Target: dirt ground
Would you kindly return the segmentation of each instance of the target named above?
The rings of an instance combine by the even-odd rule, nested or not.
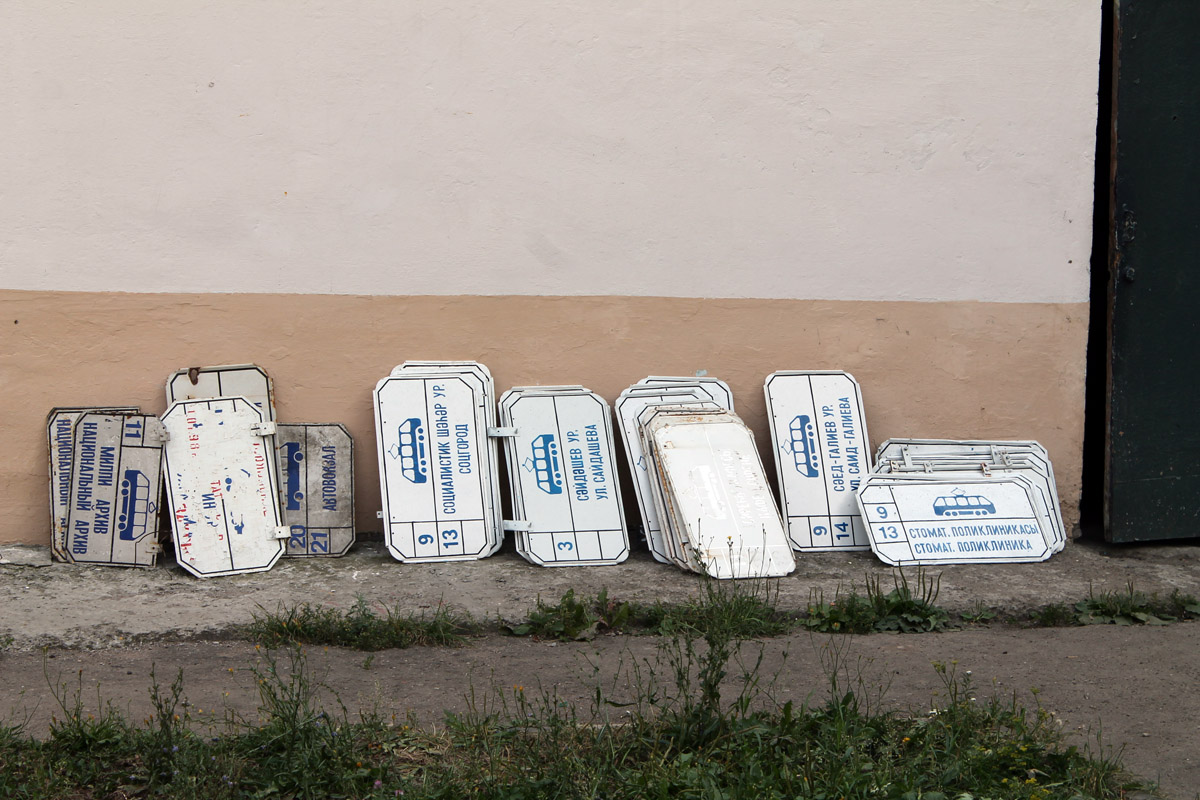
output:
[[[0,546],[0,633],[15,640],[0,657],[0,718],[28,720],[32,732],[44,731],[64,684],[93,708],[99,695],[139,719],[147,713],[151,666],[164,684],[182,667],[193,717],[218,721],[230,709],[252,719],[257,705],[251,666],[263,654],[231,631],[260,609],[303,600],[346,608],[357,598],[419,611],[444,601],[481,619],[521,620],[540,596],[555,602],[568,587],[585,596],[605,588],[616,599],[680,601],[696,595],[701,580],[637,554],[618,567],[543,569],[528,564],[511,552],[468,564],[400,565],[376,543],[360,543],[350,555],[338,560],[286,560],[267,573],[201,581],[172,566],[135,570],[49,565],[43,551]],[[830,652],[861,677],[868,692],[881,692],[884,705],[924,712],[942,686],[931,662],[956,660],[960,677],[968,670],[977,694],[1016,692],[1024,702],[1051,710],[1075,739],[1122,750],[1130,771],[1161,783],[1163,797],[1186,800],[1200,795],[1200,624],[1184,623],[1163,627],[1027,629],[976,626],[940,634],[843,637],[798,635],[766,642],[762,675],[774,678],[779,699],[822,698],[827,690]],[[564,698],[587,704],[598,682],[614,698],[626,693],[633,666],[654,663],[658,641],[648,636],[607,636],[588,643],[553,643],[489,634],[460,649],[415,648],[374,654],[310,647],[309,662],[352,711],[373,710],[400,718],[412,712],[426,725],[440,722],[443,711],[491,702],[493,688],[552,689]],[[1200,545],[1116,547],[1074,543],[1042,565],[941,567],[939,605],[960,612],[986,607],[1014,613],[1054,602],[1073,603],[1093,591],[1135,589],[1167,595],[1173,588],[1200,596]],[[781,608],[802,609],[814,591],[832,594],[878,576],[890,587],[892,572],[867,553],[803,556],[797,573],[776,583]]]

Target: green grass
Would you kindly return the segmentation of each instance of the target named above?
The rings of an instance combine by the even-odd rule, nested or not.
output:
[[[882,710],[879,698],[843,665],[836,643],[826,648],[825,675],[809,677],[816,698],[799,704],[774,699],[775,678],[763,676],[752,645],[717,626],[702,638],[684,634],[664,639],[658,657],[623,676],[627,695],[614,699],[598,688],[586,708],[566,703],[551,692],[493,691],[463,714],[449,714],[440,726],[398,725],[371,715],[354,719],[312,673],[300,647],[269,651],[252,666],[260,684],[259,723],[251,724],[233,714],[205,729],[189,717],[181,678],[164,688],[152,679],[153,716],[136,726],[108,705],[97,717],[84,714],[78,688],[60,687],[61,718],[40,742],[19,727],[0,728],[0,797],[24,800],[155,797],[189,800],[250,800],[254,798],[494,798],[498,800],[683,798],[845,800],[1115,800],[1131,787],[1114,756],[1065,746],[1052,716],[1036,706],[1027,709],[1012,698],[976,698],[968,673],[959,677],[955,665],[934,664],[943,684],[938,707],[928,713]]]
[[[1080,625],[1103,624],[1132,625],[1140,624],[1151,625],[1163,625],[1182,619],[1194,619],[1200,617],[1200,602],[1193,595],[1186,595],[1176,588],[1165,600],[1156,594],[1147,595],[1135,589],[1131,582],[1123,592],[1107,592],[1095,593],[1089,590],[1089,597],[1075,604],[1075,622]]]
[[[306,603],[282,605],[273,613],[260,608],[246,631],[251,639],[269,647],[291,644],[311,644],[344,647],[367,651],[423,645],[456,646],[464,644],[469,636],[480,631],[468,615],[456,612],[441,603],[430,614],[403,612],[398,608],[384,608],[381,616],[360,595],[349,611]]]
[[[940,576],[929,577],[922,571],[918,571],[915,586],[901,570],[893,574],[893,587],[885,592],[879,578],[866,578],[866,597],[851,591],[845,594],[839,592],[832,601],[827,602],[818,594],[809,605],[802,625],[810,630],[831,633],[850,633],[893,632],[912,633],[944,630],[950,624],[950,614],[935,604],[940,588]]]

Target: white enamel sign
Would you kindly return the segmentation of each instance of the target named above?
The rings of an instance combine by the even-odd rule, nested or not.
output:
[[[285,556],[343,556],[354,543],[353,441],[345,427],[339,424],[277,424],[275,441],[280,474],[280,502],[283,524],[290,530]]]
[[[662,526],[654,505],[652,492],[651,467],[643,450],[638,428],[638,416],[646,406],[692,401],[701,402],[709,400],[709,396],[695,387],[687,387],[635,385],[625,390],[616,401],[615,408],[628,465],[633,479],[636,499],[642,523],[642,531],[652,556],[660,562],[671,563],[662,534]]]
[[[73,455],[73,425],[85,413],[92,412],[110,414],[138,413],[138,407],[58,407],[52,409],[47,418],[47,435],[49,454],[51,535],[51,552],[54,559],[61,561],[68,561],[65,547]]]
[[[870,472],[871,459],[859,386],[852,376],[843,372],[787,372],[775,372],[766,379],[765,391],[782,506],[792,546],[799,551],[862,550],[870,547],[854,498],[861,482]]]
[[[655,488],[659,512],[671,523],[663,527],[679,539],[675,546],[689,568],[721,579],[782,576],[794,571],[794,559],[749,429],[733,413],[721,411],[694,413],[664,409],[659,413],[649,413],[644,430],[660,479]]]
[[[1047,527],[1051,534],[1053,552],[1059,552],[1065,546],[1066,534],[1052,466],[1045,448],[1035,441],[974,441],[889,439],[878,449],[876,470],[893,474],[935,473],[949,480],[951,474],[962,477],[979,477],[983,475],[1023,475],[1034,486],[1036,502],[1048,517]]]
[[[65,544],[67,557],[75,563],[127,566],[153,566],[159,551],[157,523],[162,480],[161,459],[164,436],[162,425],[157,417],[137,414],[119,415],[87,413],[80,416],[74,427],[73,461]]]
[[[514,514],[529,527],[517,533],[518,551],[531,562],[545,566],[583,564],[616,564],[628,558],[629,544],[616,475],[609,406],[599,395],[573,387],[524,387],[507,391],[500,400],[500,423],[515,429],[515,435],[505,440],[508,469],[512,485]]]
[[[494,498],[487,435],[487,416],[482,382],[477,375],[430,373],[415,371],[402,371],[378,382],[374,395],[377,439],[386,541],[390,553],[400,561],[443,561],[481,558],[494,553],[501,543],[499,507]]]
[[[288,532],[280,522],[273,423],[264,422],[262,412],[245,397],[174,402],[162,418],[169,437],[164,449],[164,466],[177,562],[198,578],[263,571],[272,567],[284,552]]]
[[[1029,481],[1019,476],[981,480],[946,480],[936,477],[918,477],[875,474],[867,478],[858,496],[861,512],[869,527],[872,549],[881,560],[893,566],[969,563],[1035,562],[1045,560],[1052,552],[1046,532],[1041,525]]]
[[[732,390],[726,382],[716,377],[702,376],[693,377],[679,376],[649,376],[639,381],[637,385],[663,387],[694,388],[720,407],[731,411],[735,410]]]
[[[168,406],[176,401],[231,396],[246,397],[262,412],[266,421],[276,421],[273,385],[266,371],[254,364],[195,367],[177,370],[167,381],[166,392]]]

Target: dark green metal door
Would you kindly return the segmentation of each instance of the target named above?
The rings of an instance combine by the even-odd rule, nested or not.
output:
[[[1115,12],[1115,132],[1109,298],[1109,393],[1106,537],[1112,541],[1157,540],[1200,536],[1200,328],[1197,317],[1200,306],[1200,0],[1117,0]]]

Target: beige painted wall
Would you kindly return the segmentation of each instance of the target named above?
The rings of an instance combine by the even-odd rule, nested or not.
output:
[[[491,367],[500,390],[524,384],[582,383],[612,401],[622,388],[649,374],[693,374],[700,369],[727,380],[770,465],[762,383],[768,373],[780,369],[847,369],[861,382],[872,446],[889,437],[1035,438],[1047,446],[1054,462],[1068,526],[1077,520],[1082,433],[1083,359],[1087,330],[1087,304],[940,303],[572,297],[505,297],[409,298],[278,295],[163,295],[61,293],[0,291],[0,328],[5,334],[0,359],[7,450],[0,462],[0,542],[49,542],[45,414],[55,405],[135,404],[158,414],[165,409],[164,386],[168,374],[188,365],[255,362],[275,379],[280,421],[345,423],[355,438],[358,524],[362,530],[378,530],[379,488],[370,397],[375,383],[404,359],[477,359]]]
[[[0,10],[0,289],[383,294],[599,295],[1086,302],[1100,0],[591,0],[430,3],[387,0],[170,0],[7,0]]]

